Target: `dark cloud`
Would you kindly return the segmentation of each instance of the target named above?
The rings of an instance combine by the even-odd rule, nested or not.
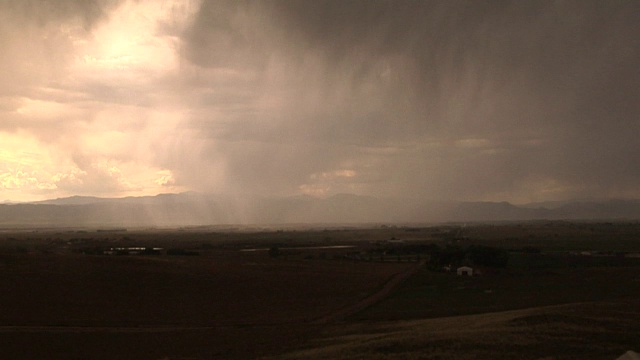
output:
[[[0,4],[0,46],[3,50],[0,54],[0,76],[3,80],[0,84],[0,96],[18,96],[25,97],[36,96],[33,92],[36,87],[42,85],[42,79],[57,80],[65,74],[65,67],[73,58],[73,36],[88,35],[95,26],[108,17],[110,11],[122,1],[108,0],[59,0],[2,0]]]
[[[622,193],[639,195],[637,163],[640,151],[633,135],[638,129],[639,104],[640,4],[632,1],[292,1],[235,2],[206,1],[186,37],[186,58],[201,70],[224,69],[253,74],[250,81],[240,86],[246,98],[213,82],[203,85],[218,93],[212,104],[243,103],[244,113],[223,112],[214,118],[197,120],[198,132],[211,140],[200,155],[206,163],[208,150],[225,159],[228,179],[251,191],[291,191],[313,180],[313,174],[349,167],[358,173],[350,179],[362,191],[431,197],[533,199],[549,196],[615,196]],[[393,155],[371,155],[365,148],[395,148]],[[346,188],[338,183],[333,191]]]

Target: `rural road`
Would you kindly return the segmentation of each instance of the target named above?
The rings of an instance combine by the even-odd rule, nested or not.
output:
[[[425,265],[425,261],[421,261],[410,267],[404,271],[396,274],[387,281],[381,289],[358,302],[333,313],[324,316],[314,320],[310,323],[315,324],[323,324],[339,322],[351,315],[356,313],[381,301],[389,295],[403,282],[415,273]]]

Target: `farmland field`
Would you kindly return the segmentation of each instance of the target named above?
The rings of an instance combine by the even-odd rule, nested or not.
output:
[[[193,359],[314,358],[572,358],[578,350],[583,358],[611,358],[633,348],[640,352],[639,332],[640,264],[640,224],[578,223],[540,223],[458,226],[349,228],[325,229],[197,229],[111,231],[90,229],[72,230],[4,231],[0,236],[0,348],[13,359]],[[462,248],[474,245],[492,246],[510,252],[507,267],[487,271],[482,276],[464,277],[429,267],[430,249],[451,247]],[[518,351],[530,351],[532,356],[516,356]],[[158,249],[142,254],[136,249]]]

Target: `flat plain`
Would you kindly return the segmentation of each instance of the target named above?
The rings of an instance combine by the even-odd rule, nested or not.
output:
[[[343,228],[226,229],[210,228],[127,230],[68,229],[8,230],[0,234],[0,349],[12,359],[240,359],[266,358],[423,359],[569,358],[614,359],[628,350],[640,351],[640,264],[640,223],[608,223],[533,222],[523,223],[417,226],[379,226]],[[483,276],[463,277],[428,266],[433,248],[466,248],[475,244],[503,249],[509,252],[509,262],[505,268],[485,269]],[[140,248],[158,250],[144,254],[127,250]]]

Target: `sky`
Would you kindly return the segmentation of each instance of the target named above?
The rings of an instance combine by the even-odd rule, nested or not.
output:
[[[0,201],[30,201],[77,195],[108,197],[138,196],[189,191],[234,195],[325,197],[344,193],[368,196],[432,200],[533,202],[593,198],[640,198],[640,1],[540,1],[270,0],[253,1],[165,0],[0,0]]]

